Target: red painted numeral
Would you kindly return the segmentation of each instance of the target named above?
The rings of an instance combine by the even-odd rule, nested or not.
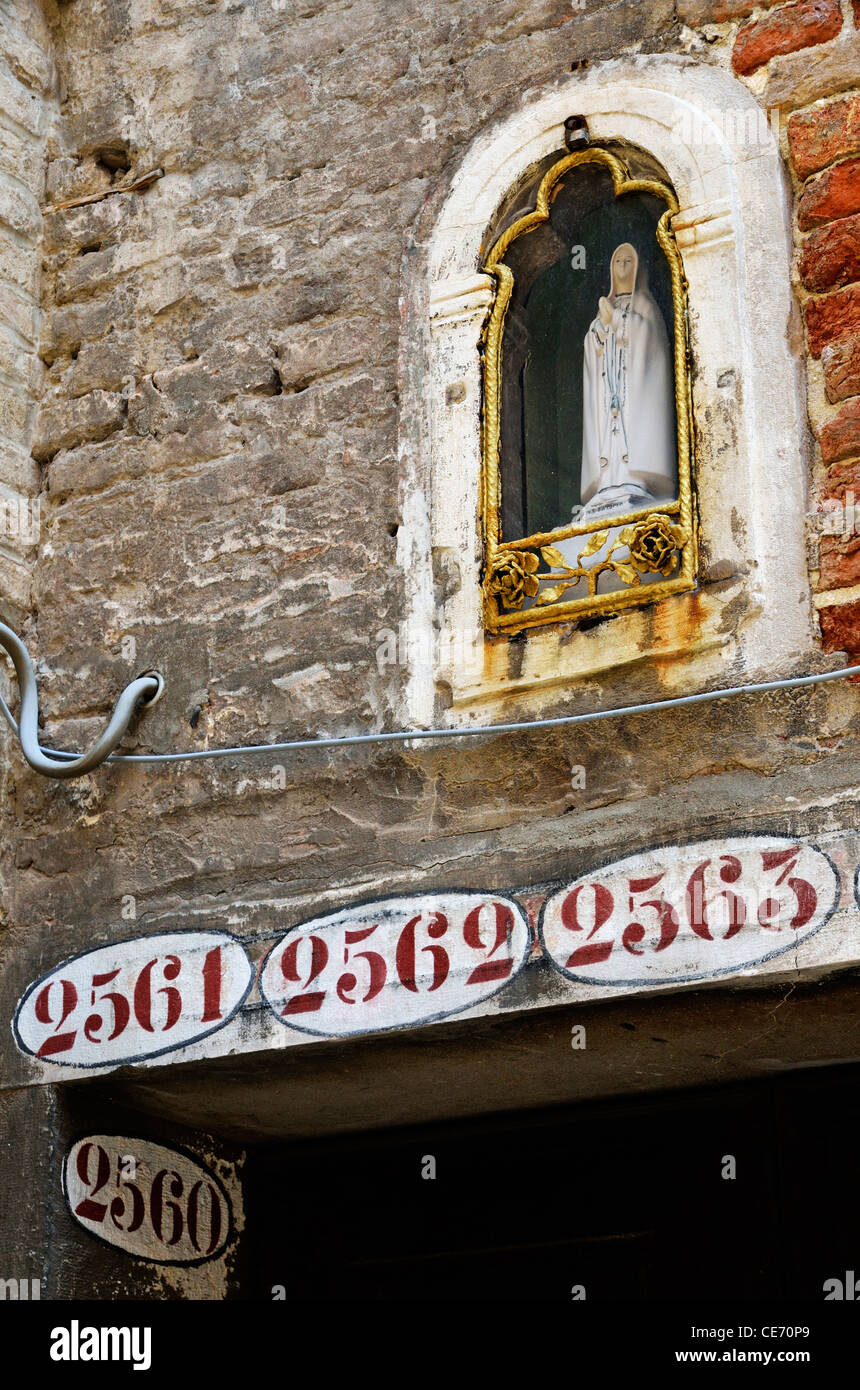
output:
[[[153,1229],[158,1239],[169,1246],[175,1246],[182,1237],[184,1222],[183,1212],[177,1201],[171,1199],[182,1197],[184,1185],[181,1176],[173,1170],[161,1169],[153,1180],[150,1198],[150,1214]],[[164,1235],[164,1219],[165,1207],[170,1211],[171,1230],[169,1238]],[[171,1180],[168,1186],[169,1197],[165,1200],[164,1189],[167,1178]]]
[[[787,876],[796,865],[800,850],[799,845],[787,851],[762,851],[763,870],[770,871],[782,867],[784,872],[775,880],[778,886],[787,878],[788,886],[794,894],[797,902],[797,910],[789,925],[792,929],[797,929],[807,924],[813,918],[817,905],[817,893],[813,885],[804,879]],[[762,921],[762,909],[759,909],[759,921],[766,925]]]
[[[123,1032],[130,1019],[130,1007],[125,997],[117,992],[110,991],[99,999],[95,990],[113,982],[120,973],[119,967],[112,972],[93,975],[91,989],[91,1006],[109,1001],[113,1012],[113,1028],[107,1040],[112,1041]],[[98,1043],[103,1040],[99,1035],[104,1023],[101,1013],[94,1013],[87,1018],[84,1024],[84,1034],[88,1041]]]
[[[696,868],[688,881],[686,892],[686,907],[691,928],[694,933],[705,940],[711,941],[715,939],[711,933],[704,887],[705,874],[712,861],[706,860]],[[721,940],[729,940],[742,929],[746,921],[746,905],[742,897],[729,890],[722,890],[717,896],[725,899],[728,909],[729,923],[728,928]],[[719,876],[724,883],[737,883],[742,873],[742,865],[734,855],[723,855]]]
[[[104,1219],[108,1204],[91,1200],[103,1188],[109,1177],[111,1168],[110,1161],[104,1148],[87,1143],[82,1146],[77,1155],[76,1166],[78,1175],[82,1183],[90,1190],[89,1197],[81,1201],[75,1208],[75,1214],[100,1224]],[[94,1179],[90,1180],[89,1171],[90,1155],[94,1150],[97,1155],[96,1171]]]
[[[292,941],[284,950],[280,959],[280,967],[283,978],[289,984],[302,984],[303,992],[290,998],[282,1010],[283,1015],[307,1013],[319,1010],[326,996],[327,991],[316,991],[306,992],[308,987],[322,972],[328,963],[329,951],[326,942],[320,937],[312,936],[307,938],[299,937]],[[307,979],[303,980],[298,967],[298,958],[300,949],[306,940],[311,946],[311,956],[310,969]]]
[[[208,952],[205,958],[202,970],[202,975],[204,991],[202,1022],[218,1021],[222,1018],[221,994],[222,986],[222,947],[219,945]]]
[[[128,1225],[123,1226],[121,1219],[126,1213],[126,1202],[122,1195],[117,1195],[111,1203],[110,1208],[111,1219],[116,1228],[127,1233],[132,1233],[139,1229],[143,1222],[146,1210],[144,1197],[136,1183],[123,1176],[123,1158],[118,1156],[117,1161],[117,1188],[126,1187],[131,1194],[132,1214]]]
[[[775,881],[778,887],[784,882],[796,864],[800,851],[800,846],[795,846],[787,850],[779,851],[762,851],[762,860],[764,872],[771,872],[782,867],[783,871]]]
[[[594,883],[587,885],[578,885],[565,897],[561,910],[562,923],[567,930],[576,932],[585,930],[579,919],[579,897],[588,887],[594,891],[594,924],[587,938],[587,943],[576,949],[566,962],[566,967],[596,964],[606,961],[612,953],[615,941],[599,942],[592,940],[611,917],[614,909],[614,900],[612,894],[604,885]]]
[[[198,1180],[190,1190],[187,1207],[187,1228],[189,1237],[194,1248],[203,1255],[211,1254],[219,1244],[223,1224],[222,1201],[220,1194],[210,1181]],[[208,1217],[209,1241],[204,1249],[199,1240],[199,1214],[200,1194],[205,1189],[209,1195],[209,1213]]]
[[[56,1032],[44,1041],[36,1053],[36,1057],[46,1057],[72,1049],[78,1030],[62,1033]],[[61,1013],[54,1030],[60,1029],[77,1006],[78,998],[76,987],[71,981],[63,980],[59,982],[62,988]],[[52,1023],[50,1008],[50,992],[54,981],[46,984],[37,996],[34,1007],[35,1018],[41,1023],[47,1025]]]
[[[133,992],[134,1012],[138,1023],[146,1031],[154,1033],[155,1029],[152,1018],[152,971],[158,963],[157,957],[146,964],[138,976]],[[167,1031],[177,1023],[181,1015],[182,1001],[179,990],[171,985],[158,988],[156,993],[165,995],[166,1001],[166,1018],[161,1031]],[[163,969],[164,979],[173,980],[179,976],[181,969],[181,962],[178,956],[169,955]]]
[[[630,913],[649,908],[656,912],[660,931],[660,939],[654,948],[655,952],[665,950],[675,941],[680,925],[677,915],[671,905],[662,897],[646,901],[637,909],[634,898],[656,887],[665,876],[662,872],[654,876],[641,879],[628,879]],[[622,944],[629,953],[638,956],[644,955],[644,950],[638,949],[646,935],[646,928],[639,922],[633,921],[625,928],[622,938]]]
[[[424,914],[420,914],[410,920],[403,929],[398,940],[395,956],[397,974],[402,986],[414,993],[420,992],[416,977],[417,966],[416,932]],[[430,993],[441,987],[449,973],[449,959],[444,947],[430,944],[421,948],[421,954],[429,954],[433,963],[433,979],[428,989]],[[448,919],[442,912],[434,912],[427,926],[427,934],[432,938],[441,938],[448,930]]]
[[[383,956],[374,951],[356,952],[356,959],[367,960],[369,975],[368,989],[361,1002],[368,1002],[379,994],[383,988],[387,977],[387,967]],[[369,928],[346,930],[344,934],[344,964],[350,964],[350,946],[362,942],[371,936],[379,928],[377,924]],[[336,992],[341,1001],[350,1004],[356,1004],[357,1000],[348,996],[357,987],[358,981],[356,975],[350,972],[341,976],[337,983]]]
[[[174,1170],[164,1169],[157,1171],[147,1191],[123,1176],[123,1157],[117,1156],[116,1195],[110,1203],[109,1212],[113,1225],[128,1236],[139,1230],[146,1219],[155,1237],[162,1245],[172,1248],[180,1244],[185,1232],[194,1249],[204,1257],[212,1253],[220,1243],[225,1225],[224,1200],[216,1185],[209,1179],[197,1180],[185,1197],[183,1177]],[[85,1220],[99,1224],[103,1223],[108,1209],[108,1202],[93,1200],[108,1182],[112,1166],[108,1154],[102,1146],[87,1142],[78,1150],[75,1167],[79,1178],[90,1194],[74,1207],[74,1213]],[[95,1174],[89,1174],[95,1154]],[[131,1196],[129,1201],[122,1189]],[[129,1215],[126,1225],[122,1219]]]
[[[466,981],[466,985],[479,984],[505,979],[510,975],[514,962],[512,954],[493,961],[492,957],[505,945],[510,947],[515,921],[513,912],[508,905],[497,902],[478,905],[469,912],[464,921],[463,934],[466,944],[474,950],[485,951],[486,947],[481,934],[481,916],[485,909],[495,910],[495,939],[485,961],[476,966]]]

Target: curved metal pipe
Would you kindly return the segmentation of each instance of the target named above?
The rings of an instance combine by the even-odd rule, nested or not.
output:
[[[121,740],[139,703],[153,704],[160,696],[164,687],[163,677],[157,672],[150,672],[136,678],[121,692],[106,728],[89,750],[81,755],[47,751],[40,746],[38,738],[38,695],[34,668],[24,643],[10,628],[0,621],[0,645],[6,650],[14,665],[20,692],[20,711],[17,723],[0,695],[0,711],[18,737],[25,759],[34,770],[46,776],[59,779],[69,779],[81,776],[103,763]]]
[[[34,673],[26,648],[11,630],[0,623],[0,643],[9,653],[15,663],[22,694],[22,727],[26,732],[26,741],[8,708],[0,695],[0,711],[21,741],[25,757],[36,770],[50,777],[67,778],[80,776],[100,763],[154,765],[292,751],[458,739],[564,727],[686,707],[738,696],[804,688],[844,679],[859,680],[860,669],[857,665],[804,675],[717,689],[643,703],[550,718],[490,725],[410,730],[294,740],[264,744],[153,754],[115,754],[111,752],[123,735],[138,701],[152,706],[162,695],[165,681],[158,671],[146,672],[129,685],[118,700],[108,727],[89,753],[82,755],[40,747],[37,738],[38,708]]]

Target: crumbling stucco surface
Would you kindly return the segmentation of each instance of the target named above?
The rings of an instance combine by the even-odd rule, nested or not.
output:
[[[589,62],[669,50],[728,68],[738,19],[710,28],[711,7],[624,0],[457,0],[429,5],[406,0],[51,0],[23,3],[3,4],[6,67],[40,102],[39,128],[23,146],[43,225],[11,235],[29,286],[13,295],[15,312],[40,308],[38,361],[23,329],[15,399],[41,402],[19,419],[9,485],[41,497],[39,547],[0,561],[1,613],[23,633],[39,666],[46,726],[56,747],[88,744],[125,681],[151,666],[165,673],[166,697],[136,722],[128,748],[175,751],[403,725],[410,670],[377,660],[382,636],[404,620],[406,578],[397,560],[403,501],[400,461],[402,293],[421,220],[478,131]],[[63,1140],[100,1112],[83,1085],[29,1088],[6,1023],[23,988],[63,958],[118,938],[211,923],[258,938],[274,931],[284,910],[295,922],[348,902],[431,888],[498,890],[561,879],[651,844],[750,832],[807,836],[857,830],[857,688],[840,685],[586,727],[446,746],[301,754],[161,768],[105,768],[73,784],[51,784],[29,771],[5,734],[0,775],[0,1015],[7,1112],[22,1142],[4,1151],[15,1172],[32,1172],[29,1200],[57,1221],[56,1161]],[[781,1048],[799,1063],[812,1026],[807,1006],[792,1038],[769,1044],[770,993],[757,1013],[726,989],[708,995],[708,1052],[722,1070],[689,1061],[691,995],[640,1003],[659,1036],[678,1043],[671,1066],[608,1050],[622,1089],[758,1074]],[[440,1114],[429,1029],[404,1070],[417,1092],[407,1116],[382,1082],[386,1049],[351,1041],[319,1125],[333,1129]],[[213,1132],[272,1137],[265,1087],[287,1133],[291,1078],[244,1071],[218,1104],[218,1073],[194,1072],[183,1102],[178,1066],[175,1094],[166,1080],[157,1136],[186,1113]],[[548,712],[657,698],[665,692],[658,662],[548,695]],[[118,1256],[95,1271],[79,1233],[62,1228],[69,1275],[59,1294],[94,1287],[101,1298],[129,1286]],[[819,99],[795,53],[752,76],[749,89],[789,106]],[[9,1223],[14,1273],[50,1265],[46,1234]],[[578,1084],[557,1066],[539,1088],[542,1105],[609,1086],[607,1067]],[[564,1029],[534,1022],[527,1065],[540,1068],[540,1049],[565,1048]],[[849,86],[843,51],[854,30],[826,43],[832,91]],[[848,1028],[828,1033],[816,1057],[856,1056]],[[481,1068],[466,1064],[453,1112],[465,1114]],[[147,1075],[134,1077],[127,1102],[158,1112]],[[354,1077],[367,1067],[367,1114],[356,1113]],[[490,1048],[496,1035],[463,1023],[459,1037]],[[822,659],[814,630],[797,657],[808,668]],[[792,320],[785,331],[798,362],[804,359],[803,334]],[[111,191],[154,169],[162,173],[138,192]],[[161,1296],[166,1286],[136,1273],[138,1295]],[[302,1134],[314,1131],[298,1069]],[[0,126],[17,137],[25,123],[7,109]],[[519,637],[499,661],[516,672]],[[168,1286],[180,1296],[204,1296],[181,1280]],[[730,579],[716,568],[708,577],[714,593]],[[668,606],[647,621],[671,629]],[[573,788],[572,767],[586,769],[586,787]],[[506,1105],[498,1073],[487,1094]],[[524,1066],[514,1095],[527,1104]],[[730,405],[718,428],[731,439]],[[94,193],[99,200],[51,211]]]

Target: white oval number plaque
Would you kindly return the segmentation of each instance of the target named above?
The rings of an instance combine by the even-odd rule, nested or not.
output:
[[[96,1236],[130,1254],[161,1263],[194,1263],[216,1257],[223,1249],[231,1233],[231,1207],[227,1193],[219,1179],[190,1156],[152,1142],[128,1137],[96,1135],[80,1139],[67,1154],[63,1171],[63,1189],[70,1212],[79,1223]]]
[[[436,893],[353,907],[296,927],[269,952],[261,976],[261,992],[281,1023],[320,1036],[345,1036],[405,1027],[431,1021],[471,1008],[506,986],[524,965],[530,946],[529,926],[522,911],[513,901],[492,895]]]
[[[39,1059],[79,1067],[95,1067],[140,1060],[182,1047],[223,1027],[244,1002],[253,981],[253,967],[242,945],[227,933],[189,932],[126,940],[73,957],[31,986],[18,1004],[13,1029],[19,1046]]]
[[[634,855],[583,876],[547,900],[541,922],[541,945],[556,967],[568,977],[591,984],[625,987],[707,979],[742,971],[788,951],[818,930],[833,912],[839,900],[840,882],[837,870],[819,849],[780,837],[756,836],[672,846]]]

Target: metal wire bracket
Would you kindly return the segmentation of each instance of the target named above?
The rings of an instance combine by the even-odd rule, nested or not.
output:
[[[0,642],[14,662],[21,691],[21,724],[17,723],[0,695],[0,711],[21,742],[23,753],[31,767],[46,776],[67,779],[81,776],[102,763],[156,765],[318,749],[444,741],[559,728],[693,706],[739,696],[805,688],[842,679],[860,680],[860,667],[855,665],[804,675],[705,691],[643,703],[550,718],[490,725],[421,729],[299,739],[263,744],[201,749],[172,753],[116,754],[112,752],[124,734],[138,703],[148,707],[160,700],[166,683],[158,671],[147,671],[126,687],[116,704],[106,730],[89,751],[83,755],[40,747],[37,736],[38,704],[34,670],[24,644],[8,627],[0,623]]]
[[[0,695],[0,712],[19,739],[24,757],[34,770],[46,776],[61,779],[80,777],[105,761],[123,737],[138,705],[153,705],[160,697],[164,688],[164,680],[160,673],[153,671],[145,673],[131,682],[120,695],[105,730],[88,751],[80,755],[41,748],[38,738],[38,695],[34,668],[24,642],[9,628],[0,621],[0,645],[6,650],[14,665],[20,692],[20,710],[18,723]]]

